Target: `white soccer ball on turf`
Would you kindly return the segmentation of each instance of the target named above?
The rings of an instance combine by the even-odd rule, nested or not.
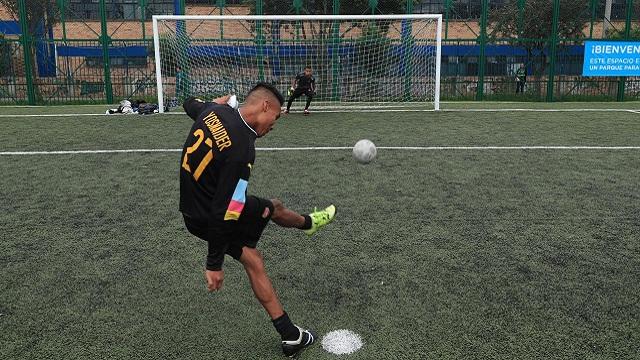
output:
[[[367,164],[376,158],[377,150],[373,142],[367,139],[363,139],[358,141],[355,145],[353,149],[353,155],[356,161],[363,164]]]

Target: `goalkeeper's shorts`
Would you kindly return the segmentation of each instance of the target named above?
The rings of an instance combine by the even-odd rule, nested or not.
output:
[[[312,97],[314,96],[314,92],[309,88],[296,88],[291,95],[288,96],[295,98],[294,99],[304,95],[308,97]]]

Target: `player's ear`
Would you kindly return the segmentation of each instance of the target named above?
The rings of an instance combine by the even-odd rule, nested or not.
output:
[[[263,100],[263,109],[262,107],[263,112],[268,112],[270,108],[270,104],[268,100]]]

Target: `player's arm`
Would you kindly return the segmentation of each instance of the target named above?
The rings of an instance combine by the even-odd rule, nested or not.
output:
[[[316,88],[315,79],[313,76],[310,83],[310,88],[312,93],[315,94],[316,92]]]
[[[187,115],[195,121],[198,119],[199,115],[203,112],[207,105],[205,101],[195,97],[188,97],[183,104],[183,107]]]
[[[224,163],[218,177],[218,185],[213,200],[213,228],[216,233],[216,241],[210,241],[208,251],[206,269],[210,271],[221,271],[224,260],[224,256],[234,234],[234,228],[244,208],[246,197],[246,192],[250,171],[249,164],[230,160]]]

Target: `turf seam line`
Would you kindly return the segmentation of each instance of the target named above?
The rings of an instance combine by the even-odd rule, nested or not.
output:
[[[538,109],[514,108],[512,109],[441,109],[440,112],[627,112],[636,114],[640,114],[640,110],[624,109]],[[1,114],[0,118],[9,118],[52,117],[69,117],[92,116],[108,116],[116,118],[121,117],[130,117],[130,115],[109,115],[102,113],[85,113],[83,114],[8,114]],[[437,112],[432,109],[368,109],[362,112]],[[355,109],[345,108],[344,109],[328,110],[314,110],[318,113],[351,113]],[[185,112],[170,112],[162,114],[155,114],[164,116],[171,115],[185,115]],[[144,115],[148,117],[150,115]]]
[[[379,146],[378,149],[385,150],[421,150],[432,151],[455,150],[472,150],[476,151],[489,150],[608,150],[640,150],[640,146],[409,146],[405,147],[387,146]],[[129,153],[151,153],[156,152],[163,153],[182,152],[182,149],[161,149],[114,149],[92,150],[69,150],[47,151],[8,151],[0,152],[0,156],[39,155],[63,155],[86,154],[106,154]],[[257,151],[293,151],[342,150],[352,150],[352,146],[343,146],[339,147],[270,147],[256,148]]]

